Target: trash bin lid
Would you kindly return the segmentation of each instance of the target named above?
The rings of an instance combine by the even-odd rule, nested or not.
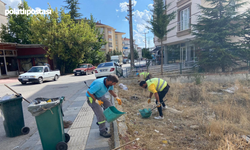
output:
[[[18,96],[14,95],[14,98],[11,94],[11,97],[6,96],[5,99],[3,96],[0,100],[0,104],[2,104],[12,101],[20,100],[21,98],[21,100],[24,99],[20,96]],[[4,98],[4,99],[3,100],[3,98]]]

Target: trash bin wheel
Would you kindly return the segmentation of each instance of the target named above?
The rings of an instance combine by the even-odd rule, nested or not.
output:
[[[59,142],[58,144],[57,142],[56,149],[57,150],[67,150],[68,149],[68,145],[64,142]]]
[[[29,133],[30,132],[30,128],[28,127],[23,127],[21,130],[22,134],[24,134],[24,135]]]
[[[65,133],[65,142],[68,143],[70,139],[70,135],[67,133]]]

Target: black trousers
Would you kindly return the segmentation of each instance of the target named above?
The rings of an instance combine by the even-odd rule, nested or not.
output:
[[[165,107],[166,106],[164,102],[163,103],[163,99],[169,90],[170,87],[168,83],[167,85],[162,91],[158,92],[159,98],[160,101],[163,107]],[[162,116],[163,116],[162,109],[162,107],[157,107],[158,109],[159,115]],[[156,102],[157,104],[157,99]]]

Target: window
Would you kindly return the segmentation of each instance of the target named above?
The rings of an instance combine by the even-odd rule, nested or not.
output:
[[[48,72],[48,68],[46,67],[45,66],[44,72]]]
[[[190,7],[189,7],[187,8],[186,8],[180,11],[179,14],[179,20],[180,18],[179,23],[179,31],[185,30],[190,28]]]
[[[115,36],[116,40],[118,38],[116,34]]]
[[[97,68],[106,67],[113,66],[113,63],[101,63],[103,64],[99,64]]]
[[[17,71],[18,69],[17,65],[17,61],[16,58],[10,57],[6,57],[6,63],[8,72],[9,71]]]

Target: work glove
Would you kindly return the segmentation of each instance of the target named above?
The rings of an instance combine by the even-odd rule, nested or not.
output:
[[[161,107],[161,103],[159,102],[156,103],[157,107]]]
[[[116,97],[116,99],[119,105],[123,104],[122,103],[121,99],[118,97]]]
[[[150,103],[151,103],[151,98],[149,98],[147,102]]]
[[[101,100],[96,100],[96,101],[100,106],[104,104],[103,103]]]

